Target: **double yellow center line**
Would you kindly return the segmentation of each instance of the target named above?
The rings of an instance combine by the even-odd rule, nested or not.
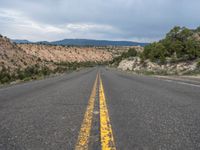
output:
[[[99,93],[100,109],[100,126],[101,140],[101,144],[102,150],[116,150],[115,146],[114,139],[112,131],[112,129],[109,117],[107,106],[104,92],[103,84],[101,78],[100,79],[100,84]]]
[[[99,98],[100,118],[100,130],[101,148],[103,150],[116,150],[112,129],[109,117],[109,115],[107,107],[106,100],[104,92],[104,89],[101,77],[100,78],[99,72],[96,77],[95,81],[91,94],[86,111],[84,117],[79,134],[75,150],[88,150],[89,144],[90,135],[91,131],[94,107],[96,95],[97,85],[99,80]]]

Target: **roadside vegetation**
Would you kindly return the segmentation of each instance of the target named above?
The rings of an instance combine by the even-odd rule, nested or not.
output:
[[[133,71],[137,73],[148,74],[171,75],[195,75],[200,74],[200,26],[196,29],[190,29],[183,27],[176,26],[168,33],[167,33],[165,38],[157,42],[152,43],[148,45],[147,44],[141,52],[136,49],[132,48],[115,58],[111,62],[112,65],[117,67],[123,70],[129,70]]]
[[[29,66],[25,69],[23,70],[17,69],[15,72],[11,73],[10,73],[9,69],[7,69],[3,67],[3,68],[0,72],[0,83],[3,84],[12,82],[18,80],[26,81],[40,78],[51,74],[52,72],[53,74],[53,71],[49,69],[50,68],[43,66],[45,67],[41,67],[38,65],[32,65],[34,66]]]
[[[122,60],[130,57],[134,57],[138,55],[137,50],[136,52],[135,48],[128,48],[130,49],[126,52],[124,52],[119,56],[114,58],[110,63],[111,64],[115,65],[113,66],[118,66],[119,64]]]
[[[93,67],[97,65],[105,65],[109,63],[107,62],[93,62],[87,61],[89,62],[66,62],[54,63],[55,67],[56,66],[54,70],[47,68],[49,67],[45,66],[42,67],[37,64],[32,66],[28,66],[28,67],[22,70],[18,69],[15,72],[11,73],[10,74],[10,70],[3,67],[1,71],[0,72],[0,84],[4,84],[13,82],[18,80],[22,81],[26,81],[38,79],[51,75],[51,74],[69,72],[67,71],[72,71],[76,70],[80,68],[84,68]]]
[[[139,56],[142,60],[146,60],[148,59],[153,62],[155,62],[161,64],[168,62],[174,63],[183,61],[199,59],[200,57],[200,27],[194,30],[191,30],[187,28],[183,27],[176,26],[168,33],[166,35],[165,39],[160,40],[159,42],[155,42],[148,45],[144,47],[144,51],[140,53],[139,53],[133,48],[129,48],[128,52],[124,52],[119,56],[115,58],[111,61],[111,63],[117,65],[124,59],[131,57]]]
[[[197,66],[200,70],[200,59],[197,64]]]
[[[149,59],[153,62],[161,63],[162,64],[167,62],[171,62],[173,63],[183,61],[194,60],[200,58],[200,41],[199,37],[200,27],[194,30],[191,30],[187,28],[183,27],[176,26],[166,35],[165,39],[158,41],[160,42],[155,42],[144,47],[144,52],[140,55],[143,60],[148,59]]]
[[[85,62],[65,62],[55,63],[55,64],[57,67],[54,72],[57,72],[62,73],[66,71],[72,70],[76,70],[80,68],[85,68],[92,67],[100,65],[106,65],[110,62],[94,62],[89,61]]]

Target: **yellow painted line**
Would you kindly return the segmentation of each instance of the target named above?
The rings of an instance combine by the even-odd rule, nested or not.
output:
[[[90,135],[91,128],[93,115],[94,107],[96,92],[97,83],[98,79],[98,75],[97,74],[96,78],[90,97],[86,111],[84,117],[81,127],[78,138],[77,143],[75,147],[75,150],[87,150],[88,148],[89,139]]]
[[[116,150],[112,129],[109,117],[109,115],[108,111],[105,97],[103,84],[101,79],[99,76],[100,80],[99,96],[100,108],[100,128],[101,144],[102,150]]]

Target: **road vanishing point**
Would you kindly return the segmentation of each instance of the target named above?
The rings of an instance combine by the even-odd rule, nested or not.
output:
[[[200,150],[200,82],[172,80],[148,76],[135,75],[126,73],[103,67],[97,67],[83,70],[45,79],[12,85],[0,88],[0,150]]]

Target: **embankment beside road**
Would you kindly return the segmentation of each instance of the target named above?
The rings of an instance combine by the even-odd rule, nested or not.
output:
[[[160,75],[196,75],[200,74],[200,27],[196,29],[190,29],[183,27],[175,27],[168,33],[167,33],[165,38],[157,42],[152,43],[144,47],[144,49],[140,51],[132,49],[127,52],[122,53],[122,55],[117,57],[112,60],[112,65],[120,69],[133,71],[137,73],[149,74]]]

